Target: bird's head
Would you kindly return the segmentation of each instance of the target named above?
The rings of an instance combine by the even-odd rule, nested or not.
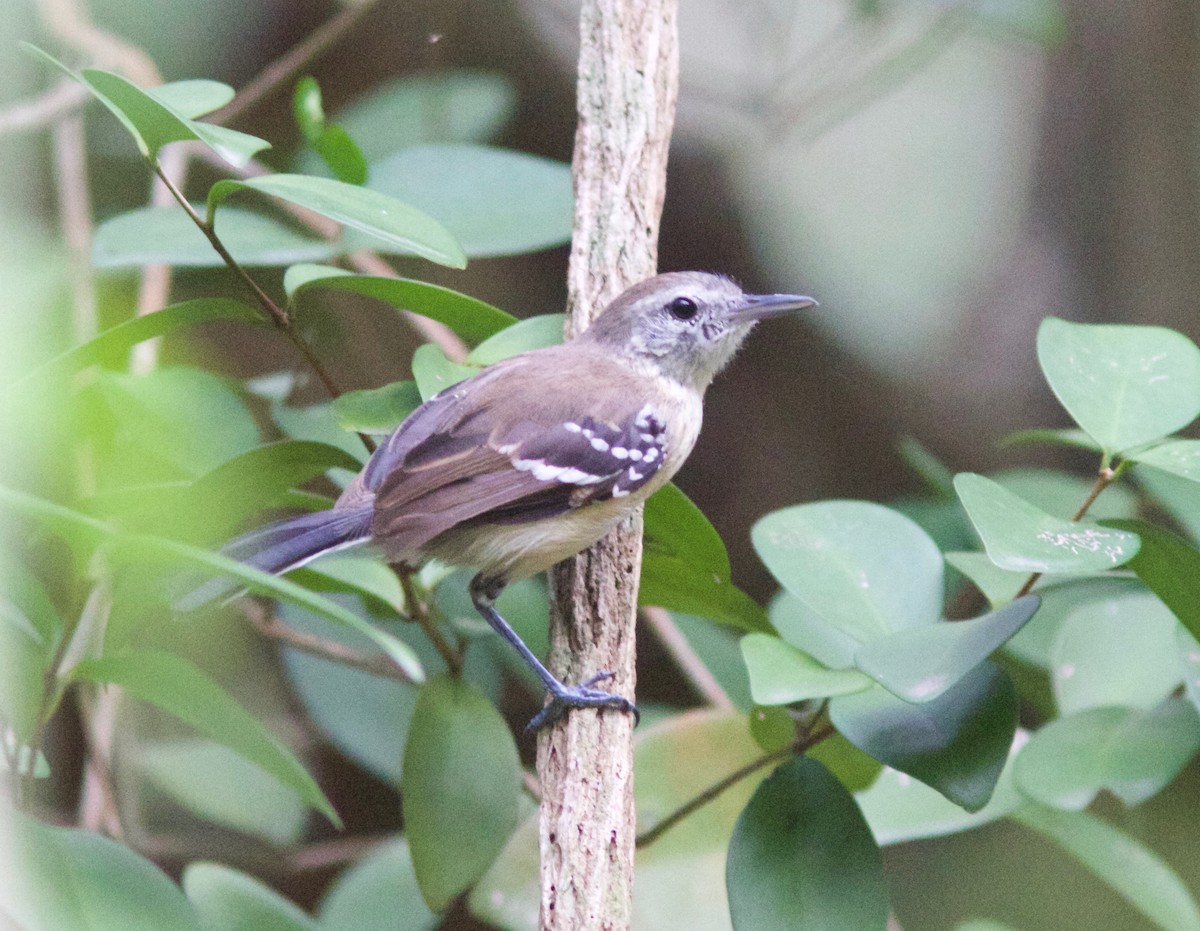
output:
[[[817,306],[811,297],[786,294],[753,295],[745,293],[731,280],[723,276],[701,272],[670,272],[645,280],[619,295],[581,336],[629,358],[632,363],[652,366],[660,373],[686,386],[702,391],[731,358],[757,320]]]

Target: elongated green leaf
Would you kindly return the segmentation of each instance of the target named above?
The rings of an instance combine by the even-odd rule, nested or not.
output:
[[[894,511],[868,502],[831,501],[782,509],[760,519],[751,531],[755,550],[774,576],[793,594],[831,626],[860,644],[893,631],[933,623],[941,613],[943,560],[935,544],[915,523]]]
[[[436,263],[458,268],[465,267],[466,257],[456,240],[440,223],[421,211],[391,197],[353,185],[329,179],[298,175],[277,174],[242,180],[227,179],[218,182],[209,190],[208,207],[210,221],[216,210],[230,195],[244,189],[250,189],[294,203],[368,234],[372,240],[403,251],[413,253]]]
[[[418,884],[429,907],[436,912],[444,911],[455,897],[477,880],[493,861],[517,823],[520,776],[519,761],[510,731],[492,704],[465,681],[436,676],[422,689],[412,721],[404,758],[404,817]]]
[[[128,268],[151,264],[167,264],[182,267],[224,267],[224,260],[187,214],[177,206],[153,206],[132,210],[108,219],[98,227],[93,243],[92,260],[98,268]],[[222,243],[239,263],[245,266],[281,266],[293,263],[328,260],[343,250],[338,243],[306,235],[270,217],[237,207],[226,207],[216,216],[215,229]]]
[[[472,350],[466,361],[471,365],[485,366],[520,353],[561,344],[564,338],[565,314],[549,314],[532,317],[519,321],[491,336]]]
[[[1187,425],[1200,414],[1200,348],[1179,332],[1151,326],[1078,324],[1048,317],[1039,328],[1037,347],[1039,363],[1055,395],[1080,426],[1111,455],[1160,439]]]
[[[730,846],[726,877],[733,927],[738,931],[765,929],[884,931],[890,906],[880,852],[863,817],[847,790],[817,761],[800,755],[779,766],[759,787],[739,819]]]
[[[829,708],[830,717],[837,730],[859,748],[881,762],[925,782],[968,811],[979,811],[989,800],[1003,768],[1015,732],[1017,712],[1015,690],[1007,675],[985,660],[936,700],[917,705],[903,701],[879,686],[867,691],[832,698]]]
[[[267,772],[340,827],[340,819],[316,783],[295,757],[253,716],[247,712],[206,674],[183,658],[162,652],[141,652],[84,660],[71,671],[71,679],[120,686],[131,694],[176,716],[210,739],[229,747]]]
[[[184,890],[201,918],[205,931],[318,931],[317,923],[293,903],[249,875],[217,863],[193,862],[185,869],[182,879]]]
[[[0,845],[0,873],[6,878],[0,885],[0,913],[24,931],[127,931],[140,927],[157,931],[201,931],[200,923],[178,887],[157,867],[125,845],[87,831],[46,826],[6,807],[0,813],[0,829],[6,841]]]
[[[176,81],[144,89],[146,94],[164,104],[188,119],[195,119],[221,108],[232,100],[235,95],[233,88],[220,82],[202,79]]]
[[[728,555],[719,536],[703,514],[677,486],[668,483],[646,502],[644,514],[644,541],[639,600],[640,604],[655,605],[674,611],[702,616],[745,630],[769,630],[764,610],[732,583]]]
[[[474,366],[460,365],[449,360],[441,348],[432,343],[424,343],[413,353],[412,372],[422,398],[426,401],[455,384],[477,374],[480,370]]]
[[[1001,440],[1000,446],[1018,446],[1041,443],[1061,445],[1093,451],[1098,453],[1102,451],[1100,445],[1084,431],[1079,429],[1061,429],[1042,428],[1022,430],[1012,433]]]
[[[108,359],[114,359],[138,343],[190,326],[214,320],[229,320],[253,324],[264,324],[261,315],[244,303],[222,298],[202,298],[168,306],[147,315],[134,318],[104,331],[89,341],[62,354],[30,373],[19,386],[40,384],[49,379],[60,380],[73,372]]]
[[[1153,595],[1136,586],[1108,591],[1107,597],[1085,601],[1068,611],[1052,641],[1049,652],[1052,688],[1061,714],[1113,705],[1152,709],[1178,687],[1182,678],[1176,635],[1179,626],[1171,612]]]
[[[308,810],[303,801],[276,779],[228,747],[207,740],[177,739],[150,743],[139,751],[137,770],[152,786],[185,810],[208,822],[258,837],[279,847],[300,842],[308,819]]]
[[[873,680],[857,670],[830,670],[810,656],[777,637],[762,633],[751,633],[741,639],[741,648],[749,675],[752,695],[756,703],[768,706],[789,704],[804,700],[852,693],[870,688]]]
[[[1171,610],[1182,624],[1196,637],[1200,639],[1200,552],[1181,537],[1165,529],[1143,521],[1125,520],[1104,521],[1104,525],[1136,533],[1141,541],[1138,553],[1128,564],[1138,576]]]
[[[377,299],[399,310],[409,310],[445,324],[470,345],[478,344],[517,322],[517,318],[487,303],[444,287],[409,279],[353,274],[337,267],[301,264],[288,269],[283,283],[290,301],[309,288],[324,287],[348,291]]]
[[[326,931],[393,931],[399,927],[407,931],[432,931],[440,922],[439,917],[430,911],[421,896],[417,885],[407,840],[398,840],[382,846],[343,872],[324,895],[319,909],[320,925]]]
[[[302,574],[307,585],[319,590],[348,590],[358,594],[367,595],[396,611],[403,611],[405,599],[397,573],[376,556],[331,555],[323,558],[317,562],[297,571],[298,578]],[[323,580],[329,584],[324,586],[317,580]]]
[[[955,477],[955,486],[972,522],[979,533],[990,558],[999,567],[1012,571],[1031,573],[1081,573],[1106,570],[1125,563],[1136,554],[1139,543],[1137,535],[1085,522],[1073,522],[1049,515],[989,479],[977,474],[963,473]]]
[[[1200,931],[1200,911],[1193,897],[1178,875],[1154,853],[1134,838],[1095,816],[1082,812],[1063,812],[1030,803],[1010,816],[1027,828],[1058,844],[1164,931]]]
[[[368,187],[417,206],[446,225],[470,257],[493,257],[526,253],[560,245],[570,240],[573,204],[570,168],[567,164],[514,151],[475,145],[442,144],[407,147],[371,165]]]
[[[63,636],[64,624],[38,579],[20,566],[0,564],[0,653],[5,665],[0,680],[0,717],[18,745],[27,743],[33,738],[41,717],[46,677]]]
[[[969,621],[945,622],[899,632],[871,641],[858,649],[854,660],[859,668],[898,697],[910,702],[926,702],[944,693],[1012,636],[1032,617],[1041,601],[1037,596],[1027,595],[994,612]]]
[[[176,561],[233,576],[253,592],[279,597],[365,636],[382,649],[413,682],[423,682],[424,674],[420,662],[407,644],[336,603],[313,593],[289,580],[266,573],[222,555],[166,539],[144,535],[122,535],[113,540],[112,552],[115,560],[132,559],[145,561]]]
[[[1055,808],[1080,811],[1090,804],[1100,790],[1109,790],[1128,805],[1135,805],[1157,794],[1174,779],[1200,748],[1200,717],[1188,702],[1174,698],[1149,711],[1111,706],[1091,709],[1051,721],[1036,733],[1016,759],[1015,776],[1018,787],[1027,797]]]
[[[380,388],[345,392],[333,400],[333,408],[339,425],[347,430],[376,435],[390,434],[398,425],[422,403],[417,385],[412,381],[398,381]]]

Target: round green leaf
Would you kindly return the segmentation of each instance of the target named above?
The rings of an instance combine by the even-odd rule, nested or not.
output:
[[[859,648],[855,657],[857,667],[898,697],[910,702],[926,702],[944,693],[1006,641],[1032,617],[1041,601],[1037,596],[1027,595],[996,611],[972,620],[941,623],[898,632],[870,642]]]
[[[485,366],[520,353],[561,344],[564,340],[564,330],[565,314],[548,314],[527,318],[503,329],[480,344],[468,355],[467,362],[479,366]]]
[[[319,908],[320,926],[327,931],[383,931],[430,931],[440,923],[440,918],[429,910],[421,896],[416,881],[407,841],[399,840],[382,846],[345,870],[324,894]]]
[[[236,96],[233,88],[220,82],[210,80],[192,79],[171,82],[161,85],[144,89],[145,93],[189,119],[195,119],[221,108]]]
[[[1013,813],[1012,817],[1027,828],[1057,843],[1141,912],[1163,931],[1200,931],[1200,910],[1187,887],[1174,870],[1136,839],[1095,816],[1082,812],[1066,812],[1031,804]]]
[[[955,488],[992,561],[1001,568],[1023,573],[1082,573],[1108,570],[1126,562],[1136,554],[1139,543],[1137,535],[1085,522],[1074,522],[1051,516],[989,479],[973,473],[963,473],[955,477]]]
[[[1188,702],[1172,699],[1150,710],[1110,706],[1087,710],[1051,721],[1037,732],[1017,757],[1015,768],[1016,783],[1025,795],[1050,807],[1078,811],[1089,805],[1101,789],[1110,791],[1128,805],[1135,805],[1153,796],[1171,782],[1200,748],[1200,717]]]
[[[1024,583],[1028,574],[1001,569],[984,552],[946,552],[945,557],[946,562],[968,578],[980,591],[994,608],[1011,602]]]
[[[370,166],[368,188],[415,205],[444,224],[460,242],[467,256],[474,258],[522,254],[564,244],[571,238],[573,199],[570,165],[520,152],[478,145],[456,144],[435,144],[407,147]]]
[[[1039,363],[1055,395],[1079,425],[1111,455],[1160,439],[1183,427],[1200,415],[1200,349],[1184,335],[1162,327],[1073,323],[1048,317],[1038,330],[1037,349]]]
[[[732,922],[736,931],[764,929],[883,931],[887,925],[889,901],[882,870],[882,856],[861,813],[848,791],[819,762],[801,755],[786,762],[762,782],[739,819],[730,843],[726,876]]]
[[[179,888],[156,866],[122,844],[90,832],[41,824],[5,806],[0,812],[0,834],[6,841],[0,845],[0,913],[25,931],[61,931],[83,929],[90,931],[126,931],[143,928],[158,931],[200,931],[201,925]]]
[[[933,623],[941,613],[943,560],[935,544],[918,525],[893,510],[867,502],[831,501],[793,507],[771,513],[757,522],[752,531],[753,546],[774,577],[832,627],[860,644],[892,631]]]
[[[249,875],[217,863],[193,862],[184,870],[182,881],[185,892],[199,914],[205,931],[317,931],[317,923],[293,903]]]
[[[354,185],[329,179],[299,175],[273,174],[245,180],[228,179],[217,182],[208,193],[208,212],[210,220],[215,216],[217,208],[231,195],[243,189],[251,189],[304,207],[368,235],[372,246],[385,246],[420,256],[434,262],[456,268],[466,267],[466,257],[454,236],[437,221],[420,210],[392,197]]]
[[[920,779],[969,811],[978,811],[987,803],[999,778],[1015,733],[1017,712],[1015,689],[1007,675],[985,660],[937,699],[918,705],[905,702],[879,686],[867,691],[832,698],[829,708],[830,719],[839,732],[865,752],[886,765]]]
[[[872,683],[869,677],[855,670],[830,670],[810,656],[775,636],[762,633],[751,633],[741,639],[741,647],[749,675],[752,695],[757,704],[768,706],[783,705],[814,698],[821,698],[861,691],[871,687]]]
[[[769,607],[769,621],[784,640],[813,657],[830,669],[849,669],[854,667],[854,655],[859,645],[857,640],[828,623],[815,611],[788,591],[782,590],[772,600]]]
[[[388,435],[410,414],[421,404],[421,398],[415,382],[409,381],[397,381],[379,388],[345,392],[333,400],[333,409],[339,425],[347,430],[377,435]]]
[[[473,366],[462,365],[452,362],[440,347],[432,343],[425,343],[418,347],[413,356],[411,365],[413,376],[423,400],[427,401],[442,391],[478,373],[481,370]]]
[[[1098,601],[1086,602],[1068,613],[1060,627],[1050,650],[1052,687],[1061,714],[1111,705],[1148,709],[1154,707],[1179,686],[1182,678],[1176,634],[1179,625],[1173,614],[1155,595],[1135,589]]]
[[[1130,457],[1140,463],[1151,466],[1200,483],[1200,440],[1172,440],[1153,447],[1143,452],[1136,453]]]
[[[517,824],[520,783],[520,765],[511,732],[490,701],[467,682],[437,675],[421,690],[409,729],[403,768],[403,813],[417,880],[426,902],[434,912],[442,912],[489,867]]]

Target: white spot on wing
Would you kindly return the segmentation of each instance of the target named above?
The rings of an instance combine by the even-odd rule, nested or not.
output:
[[[605,452],[609,450],[609,443],[604,439],[597,437],[591,437],[590,442],[591,446],[598,451]]]

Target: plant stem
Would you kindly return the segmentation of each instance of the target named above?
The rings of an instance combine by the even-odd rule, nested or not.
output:
[[[667,610],[657,607],[644,607],[641,613],[647,624],[696,693],[712,708],[732,711],[735,707],[728,695],[686,639]]]
[[[1071,519],[1073,523],[1081,520],[1099,496],[1118,476],[1124,469],[1124,462],[1115,469],[1111,468],[1107,465],[1103,465],[1098,471],[1096,479],[1084,500]],[[1028,594],[1036,583],[1041,577],[1043,573],[1037,572],[1030,575],[1014,597],[1018,598]]]
[[[427,602],[419,597],[413,584],[411,570],[404,566],[392,566],[400,581],[410,619],[419,625],[445,662],[452,677],[459,678],[463,675],[464,659],[462,650],[457,648],[448,641],[438,627],[429,610]]]
[[[794,755],[802,754],[835,733],[833,726],[826,725],[818,730],[811,732],[794,744],[766,754],[747,764],[702,791],[665,817],[651,828],[637,836],[635,844],[638,849],[649,845],[682,820],[738,783],[763,768],[776,762],[780,762]]]

